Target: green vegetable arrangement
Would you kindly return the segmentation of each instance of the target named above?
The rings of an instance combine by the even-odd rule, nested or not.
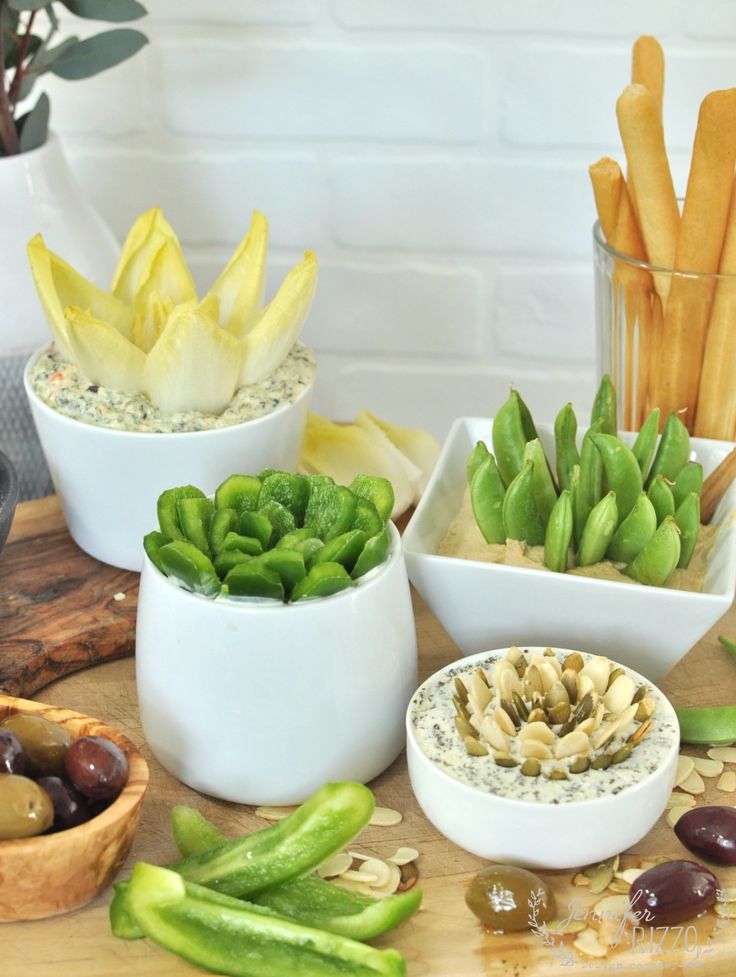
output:
[[[213,501],[194,485],[167,489],[158,499],[157,508],[160,530],[145,535],[143,543],[148,557],[161,572],[175,578],[189,590],[208,597],[225,596],[259,597],[291,602],[331,595],[348,588],[359,578],[384,562],[391,546],[387,524],[395,501],[391,482],[378,476],[358,475],[348,487],[338,485],[326,475],[299,475],[268,469],[256,476],[235,474],[226,479],[217,489]]]
[[[544,547],[544,565],[552,571],[563,572],[572,566],[588,566],[605,558],[624,565],[622,573],[643,584],[662,586],[676,567],[688,568],[698,537],[703,469],[699,463],[690,461],[690,433],[674,411],[669,415],[657,445],[660,409],[652,410],[631,447],[617,436],[616,391],[606,374],[597,392],[589,426],[578,452],[576,416],[570,403],[561,408],[555,422],[555,477],[540,441],[531,414],[515,389],[495,416],[492,428],[493,454],[480,440],[466,462],[473,515],[487,543],[505,543],[508,538]]]
[[[235,977],[284,977],[292,974],[304,977],[404,977],[406,963],[396,950],[371,948],[362,942],[387,931],[415,914],[421,902],[421,892],[414,890],[379,899],[352,893],[309,873],[349,843],[367,825],[376,803],[370,790],[358,783],[327,784],[281,822],[244,837],[229,839],[191,807],[175,807],[172,811],[172,831],[183,860],[168,869],[138,862],[129,882],[117,883],[109,915],[114,935],[127,940],[146,937],[202,968]]]

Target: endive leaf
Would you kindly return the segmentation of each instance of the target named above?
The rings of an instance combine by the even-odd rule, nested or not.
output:
[[[174,308],[174,304],[169,297],[163,298],[156,292],[152,292],[148,297],[145,308],[136,313],[132,334],[132,340],[136,346],[147,354],[157,341],[170,315]]]
[[[172,312],[157,342],[148,355],[144,371],[145,388],[150,398],[165,414],[192,411],[214,414],[222,412],[232,398],[241,368],[243,352],[242,344],[196,307],[185,305]]]
[[[253,329],[244,338],[245,357],[240,378],[240,385],[256,383],[272,373],[281,363],[294,345],[308,313],[316,285],[318,266],[315,252],[308,251],[301,262],[287,273],[275,297],[262,313]]]
[[[367,411],[363,411],[355,418],[354,425],[367,431],[376,441],[380,443],[385,451],[393,455],[397,464],[402,467],[413,492],[411,501],[413,505],[417,502],[420,494],[419,485],[422,475],[421,469],[416,466],[388,437],[378,424],[374,421]]]
[[[395,450],[387,449],[386,438],[378,438],[367,430],[355,425],[338,425],[321,416],[309,413],[300,460],[300,468],[307,471],[331,475],[338,484],[349,484],[357,474],[379,475],[390,479],[394,490],[393,518],[411,505],[415,495],[414,486],[407,476],[405,466],[397,459]]]
[[[354,420],[357,425],[365,425],[366,420],[378,426],[390,440],[421,472],[417,480],[418,495],[414,502],[417,502],[425,488],[441,451],[441,446],[433,436],[426,431],[399,426],[381,419],[363,409]]]
[[[48,249],[41,234],[36,234],[26,246],[34,282],[52,333],[62,355],[73,361],[67,333],[67,325],[64,314],[66,307],[71,305],[88,310],[96,318],[109,324],[127,339],[131,335],[133,319],[131,310],[115,298],[95,286],[59,256]]]
[[[133,300],[133,308],[136,313],[145,308],[149,296],[155,292],[163,298],[169,298],[175,306],[188,302],[196,302],[196,290],[178,241],[166,238],[154,252],[148,265],[144,271]]]
[[[178,252],[178,259],[182,268],[182,277],[189,274],[176,234],[159,207],[155,207],[139,216],[133,224],[125,241],[113,279],[111,290],[116,297],[127,304],[132,306],[141,287],[150,277],[154,260],[160,248],[165,242],[169,242],[174,250]],[[194,297],[194,287],[192,282],[190,297]],[[159,288],[158,290],[163,297],[166,293]],[[182,301],[173,297],[175,302]]]
[[[254,211],[248,233],[243,239],[223,271],[209,291],[208,296],[215,296],[219,302],[219,323],[238,338],[244,338],[256,323],[258,314],[263,306],[268,238],[268,223],[266,217],[258,211]]]
[[[87,312],[70,305],[65,311],[69,342],[79,370],[94,383],[131,394],[139,393],[143,388],[143,371],[145,360],[144,353],[111,326]]]

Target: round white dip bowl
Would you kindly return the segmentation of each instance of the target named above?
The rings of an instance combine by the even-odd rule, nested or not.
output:
[[[329,780],[369,781],[387,768],[405,746],[404,712],[416,685],[417,647],[411,599],[398,532],[390,522],[391,548],[387,561],[358,580],[355,586],[332,596],[288,604],[267,600],[221,597],[213,600],[188,592],[145,560],[139,593],[136,644],[136,675],[141,718],[149,746],[163,766],[190,787],[226,800],[252,804],[297,804]]]
[[[647,834],[662,813],[674,784],[679,746],[679,731],[676,716],[668,700],[639,673],[625,669],[637,685],[647,684],[656,697],[655,726],[662,733],[655,764],[640,780],[615,792],[580,800],[560,800],[565,784],[588,774],[571,775],[570,781],[544,781],[557,800],[521,800],[462,782],[428,756],[423,748],[417,730],[422,702],[439,693],[447,722],[441,726],[450,743],[465,748],[454,726],[452,697],[454,675],[470,675],[475,668],[504,658],[508,648],[470,656],[444,667],[424,682],[413,696],[406,714],[408,768],[413,791],[426,816],[445,836],[469,852],[491,860],[544,869],[563,869],[598,862],[630,847]],[[520,778],[525,791],[537,778],[522,777],[518,769],[498,769],[506,776]],[[545,649],[522,646],[530,655]],[[571,652],[555,648],[556,656],[563,657]],[[596,771],[602,784],[608,771]],[[494,762],[491,756],[467,759]],[[559,795],[553,792],[557,785],[562,784]]]
[[[75,420],[46,405],[33,388],[30,371],[45,348],[33,354],[24,373],[24,383],[35,425],[72,539],[81,549],[105,563],[128,570],[140,571],[143,564],[143,536],[157,525],[156,505],[159,494],[173,485],[195,484],[209,495],[233,471],[256,472],[268,467],[293,472],[298,462],[314,381],[290,403],[283,404],[270,414],[225,427],[192,432],[160,433],[116,430]]]

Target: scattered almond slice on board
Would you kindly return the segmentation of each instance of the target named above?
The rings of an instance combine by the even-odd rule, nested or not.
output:
[[[388,808],[380,807],[376,807],[369,822],[370,825],[379,826],[393,826],[402,822],[402,815],[397,811]]]
[[[712,747],[707,751],[707,755],[710,759],[723,761],[725,763],[736,763],[736,747],[725,747]]]
[[[678,787],[690,774],[694,768],[694,758],[683,754],[680,754],[678,758],[675,781],[675,786]]]
[[[736,772],[731,770],[723,772],[716,785],[717,789],[724,792],[732,792],[736,791]]]
[[[690,808],[694,806],[696,802],[694,797],[690,794],[679,791],[673,791],[666,803],[666,808],[669,809],[680,807]]]
[[[255,809],[255,815],[270,821],[278,821],[284,819],[297,808],[294,806],[262,806]]]
[[[582,930],[574,941],[573,946],[584,955],[598,958],[607,956],[608,948],[599,942],[596,930],[588,927]]]
[[[666,822],[672,827],[674,827],[679,819],[688,811],[687,807],[681,805],[669,809],[666,814]]]
[[[694,757],[694,768],[697,773],[704,777],[714,777],[719,775],[723,772],[724,764],[722,760],[708,758]]]
[[[338,853],[318,867],[317,874],[323,878],[333,878],[342,875],[349,870],[352,864],[352,859],[349,853],[343,852]]]
[[[700,775],[693,769],[691,773],[681,782],[677,786],[691,794],[699,795],[705,792],[705,785]]]

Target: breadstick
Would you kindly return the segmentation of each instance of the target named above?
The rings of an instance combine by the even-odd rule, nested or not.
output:
[[[680,217],[665,147],[663,130],[655,97],[643,85],[635,84],[627,87],[617,101],[617,117],[626,155],[630,178],[635,196],[635,208],[639,218],[643,240],[650,263],[671,269],[674,260]],[[654,275],[655,286],[665,304],[669,286],[669,275]]]
[[[661,119],[664,87],[664,55],[661,46],[654,36],[642,35],[634,43],[632,51],[631,83],[643,85],[654,97]]]
[[[674,265],[679,270],[711,275],[717,272],[727,224],[736,157],[736,88],[708,93],[701,104],[694,143],[689,177]],[[665,333],[667,341],[660,353],[660,366],[656,391],[657,402],[664,414],[684,407],[688,409],[683,419],[689,428],[693,429],[701,368],[714,285],[712,279],[674,276],[665,313]]]

